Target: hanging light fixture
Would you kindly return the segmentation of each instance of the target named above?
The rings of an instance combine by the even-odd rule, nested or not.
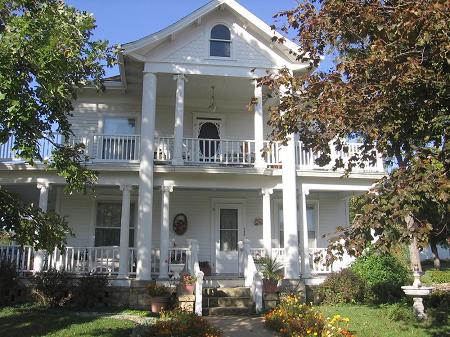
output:
[[[216,103],[215,100],[215,86],[211,86],[212,93],[211,98],[210,104],[208,108],[211,112],[215,113],[217,109]]]

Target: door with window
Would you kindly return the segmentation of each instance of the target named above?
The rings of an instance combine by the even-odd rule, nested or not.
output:
[[[197,156],[198,156],[197,160],[203,162],[213,162],[217,161],[219,155],[220,149],[221,127],[222,121],[218,118],[208,119],[210,118],[197,118],[196,124],[198,141]]]
[[[239,257],[238,242],[244,239],[244,233],[245,229],[243,225],[243,208],[241,204],[218,204],[215,208],[216,243],[216,273],[225,274],[237,274],[239,271]]]

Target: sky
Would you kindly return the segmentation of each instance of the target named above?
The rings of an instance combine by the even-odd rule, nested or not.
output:
[[[207,4],[210,0],[93,0],[68,0],[65,2],[79,9],[87,11],[94,14],[98,26],[94,33],[94,39],[106,39],[112,44],[124,44],[138,39],[158,31],[177,21],[203,5]],[[295,8],[296,4],[296,0],[239,0],[239,3],[270,25],[274,23],[273,15],[282,10]],[[118,74],[118,69],[110,69],[107,73],[108,76]]]

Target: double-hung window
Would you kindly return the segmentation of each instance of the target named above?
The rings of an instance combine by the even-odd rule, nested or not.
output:
[[[231,34],[230,29],[226,26],[222,24],[218,24],[212,28],[211,32],[210,41],[210,56],[217,57],[231,57]]]
[[[122,205],[121,202],[98,202],[97,207],[95,235],[95,247],[116,246],[120,246],[121,209]],[[129,247],[134,247],[134,235],[135,227],[134,223],[135,203],[131,204],[130,212]]]

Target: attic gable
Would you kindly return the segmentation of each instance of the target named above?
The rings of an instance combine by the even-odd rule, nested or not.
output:
[[[272,49],[272,54],[266,50],[262,54],[270,62],[263,62],[265,66],[276,63],[279,65],[282,62],[273,62],[278,58],[284,60],[283,64],[294,70],[306,68],[306,64],[296,61],[290,52],[299,48],[296,44],[289,40],[283,45],[276,44],[270,45],[274,33],[269,26],[235,1],[233,0],[214,0],[168,27],[158,32],[136,41],[123,45],[123,54],[143,62],[151,61],[147,58],[161,52],[151,53],[157,49],[164,49],[163,45],[173,42],[183,36],[185,31],[191,31],[201,26],[204,27],[206,19],[209,17],[226,13],[235,18],[235,21],[242,23],[241,28],[248,31],[254,37],[254,41],[265,42],[262,44],[250,45],[245,36],[241,36],[248,44],[243,47],[253,56],[261,52],[263,45]],[[188,38],[184,42],[187,47],[186,41],[192,41],[200,45],[199,36]],[[165,56],[173,56],[174,50],[169,54]],[[178,46],[178,49],[183,49],[183,46]],[[208,40],[203,35],[204,41]]]

